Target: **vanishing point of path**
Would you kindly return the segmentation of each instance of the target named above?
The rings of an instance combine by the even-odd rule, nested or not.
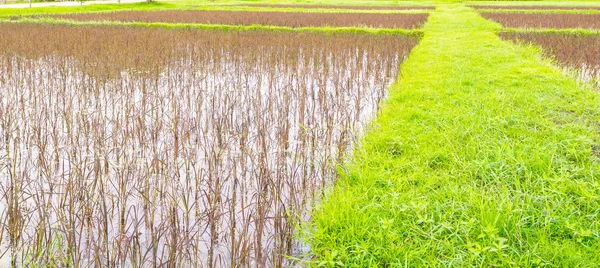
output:
[[[595,267],[600,261],[600,219],[600,138],[600,98],[594,90],[578,83],[541,56],[538,50],[502,41],[497,35],[501,26],[480,17],[474,10],[458,4],[439,6],[431,15],[422,40],[403,65],[400,82],[393,87],[380,115],[373,124],[343,176],[315,213],[311,246],[318,259],[329,265],[344,263],[348,266],[408,266],[412,267],[519,266]]]

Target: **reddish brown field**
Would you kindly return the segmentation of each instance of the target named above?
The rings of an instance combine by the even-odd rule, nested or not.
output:
[[[469,6],[477,9],[494,9],[517,10],[600,10],[600,7],[596,6],[509,6],[487,5],[473,5]]]
[[[58,15],[56,17],[80,21],[121,21],[180,23],[216,24],[235,25],[267,25],[297,27],[324,26],[346,27],[355,26],[381,27],[388,28],[417,28],[422,26],[426,20],[428,16],[427,14],[376,14],[354,13],[309,13],[287,12],[250,12],[220,11],[123,11],[125,12],[97,13]]]
[[[350,6],[328,5],[302,5],[280,4],[249,4],[248,6],[254,7],[277,8],[311,8],[334,9],[362,10],[433,10],[436,8],[432,6]]]
[[[553,58],[562,63],[573,68],[581,69],[587,75],[594,77],[600,76],[600,36],[590,36],[570,34],[527,33],[501,33],[500,35],[503,39],[510,40],[522,43],[538,45],[543,48],[546,56]]]
[[[336,168],[351,150],[365,123],[375,115],[388,86],[397,78],[400,64],[418,41],[417,37],[381,35],[284,33],[276,32],[233,32],[155,29],[105,26],[77,27],[54,25],[0,24],[0,222],[2,254],[16,267],[90,267],[292,267],[288,256],[299,256],[304,250],[295,236],[296,224],[307,219],[312,203],[335,178]]]
[[[505,27],[518,28],[553,28],[557,29],[572,28],[589,28],[600,29],[600,14],[530,14],[508,13],[480,13],[483,17],[497,22],[501,24]]]

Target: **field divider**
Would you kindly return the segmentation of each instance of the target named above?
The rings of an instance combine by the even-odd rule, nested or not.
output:
[[[485,19],[472,9],[460,4],[440,4],[424,26],[424,36],[402,65],[399,82],[391,87],[378,115],[359,142],[349,163],[340,169],[340,177],[314,210],[310,223],[305,227],[312,255],[306,260],[312,263],[341,263],[348,267],[399,266],[411,267],[450,266],[469,267],[473,266],[532,267],[542,266],[573,267],[599,262],[600,234],[598,181],[600,166],[598,149],[600,138],[600,95],[592,88],[570,77],[550,60],[544,59],[539,49],[504,41],[496,34],[503,30],[500,24]]]
[[[268,31],[291,32],[331,33],[345,33],[368,34],[381,34],[392,35],[415,36],[419,36],[423,33],[421,29],[382,28],[350,27],[294,27],[282,26],[260,25],[236,25],[214,24],[178,23],[146,22],[132,22],[110,21],[78,21],[65,19],[43,18],[23,18],[15,20],[0,20],[0,23],[20,23],[43,24],[68,25],[75,26],[116,26],[139,27],[153,28],[176,29],[189,29],[237,31],[254,31],[261,30]]]

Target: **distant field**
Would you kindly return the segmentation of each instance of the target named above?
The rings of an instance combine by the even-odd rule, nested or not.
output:
[[[432,10],[436,8],[433,6],[359,6],[337,5],[314,5],[292,4],[250,4],[247,6],[255,7],[278,8],[305,8],[334,9],[362,10]]]
[[[526,27],[537,28],[554,28],[558,29],[575,28],[585,28],[600,29],[600,14],[530,14],[508,13],[480,13],[483,17],[497,22],[501,24],[505,27],[520,28]]]
[[[495,9],[518,10],[600,10],[600,6],[536,6],[521,6],[509,5],[511,6],[505,5],[473,5],[472,7],[479,9]]]
[[[190,10],[188,11],[150,11],[146,12],[130,11],[125,11],[106,13],[69,14],[53,16],[55,18],[66,19],[80,21],[126,21],[149,22],[186,23],[215,24],[238,25],[265,25],[288,26],[292,27],[327,26],[337,27],[360,26],[390,28],[416,28],[421,26],[427,20],[427,14],[366,14],[344,13],[333,13],[257,12],[215,11],[204,11]]]
[[[566,7],[589,6],[600,6],[599,2],[595,0],[581,1],[576,1],[564,0],[562,1],[468,1],[465,3],[469,6],[477,6],[481,5],[494,6],[545,6]]]
[[[510,32],[508,33],[501,33],[500,36],[504,39],[516,41],[520,43],[537,45],[543,48],[546,56],[555,59],[564,64],[575,69],[580,69],[587,77],[600,79],[600,34],[596,35],[567,34],[553,33],[544,33],[526,32],[520,33]]]

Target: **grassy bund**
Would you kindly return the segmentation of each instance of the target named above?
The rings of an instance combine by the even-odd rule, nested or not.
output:
[[[600,260],[600,96],[594,84],[580,81],[550,58],[554,54],[523,42],[527,37],[545,48],[558,43],[538,34],[566,34],[587,36],[576,43],[579,48],[593,48],[600,33],[596,22],[589,28],[560,28],[560,22],[552,19],[552,28],[508,28],[482,17],[478,12],[495,12],[496,17],[513,17],[512,13],[527,13],[531,19],[543,13],[570,14],[569,22],[580,23],[574,12],[598,19],[599,3],[513,3],[503,9],[486,2],[462,4],[438,4],[434,11],[422,3],[408,2],[409,10],[355,10],[351,8],[274,5],[264,0],[253,6],[241,1],[227,1],[225,5],[182,3],[129,4],[63,8],[36,8],[24,10],[0,10],[0,19],[15,24],[48,24],[61,28],[125,27],[131,32],[146,28],[186,31],[244,31],[236,34],[263,40],[262,34],[278,32],[292,47],[319,39],[311,34],[340,38],[344,34],[382,35],[379,40],[420,36],[419,44],[411,51],[380,110],[345,161],[342,153],[331,146],[313,147],[313,159],[287,150],[288,138],[276,140],[281,162],[258,173],[257,194],[247,198],[220,196],[222,172],[211,173],[210,192],[191,205],[201,212],[204,199],[208,200],[205,222],[187,210],[181,217],[179,199],[190,193],[186,188],[171,189],[172,203],[161,195],[144,207],[168,212],[160,222],[169,239],[131,247],[109,237],[109,227],[95,226],[106,234],[84,250],[76,244],[77,230],[70,231],[67,243],[50,248],[56,242],[41,234],[38,244],[26,243],[18,229],[26,228],[18,201],[26,197],[13,178],[8,184],[0,184],[8,212],[0,218],[14,256],[19,256],[19,246],[33,251],[19,257],[33,267],[41,266],[49,251],[55,252],[46,263],[79,264],[94,251],[97,264],[149,264],[139,248],[153,248],[154,264],[169,265],[197,264],[204,265],[289,266],[293,261],[305,266],[390,267],[597,267]],[[339,27],[322,27],[317,24],[220,24],[192,21],[105,19],[105,13],[76,16],[98,18],[93,20],[73,20],[74,16],[40,16],[46,14],[140,10],[149,11],[177,9],[211,11],[249,11],[342,13],[429,14],[423,28],[345,23]],[[301,158],[303,168],[315,165],[319,150],[332,154],[338,172],[327,160],[306,183],[311,191],[296,191],[296,181],[286,174],[266,180],[264,174],[280,172],[289,156]],[[319,77],[318,65],[330,59],[302,58],[299,50],[277,71],[258,49],[255,55],[268,75],[288,68],[294,71],[280,83],[283,90],[298,72],[308,80]],[[180,142],[178,128],[165,128],[153,136],[173,137],[173,147],[194,152],[199,145],[191,138]],[[293,114],[296,110],[282,101],[266,113],[257,106],[244,126],[253,126],[265,114]],[[173,100],[174,114],[180,117],[177,107],[194,106],[184,101],[197,92],[191,89],[172,97],[156,98],[152,104],[162,108],[164,99]],[[166,145],[165,170],[178,174],[177,159],[186,155]],[[582,63],[567,57],[574,54],[560,50],[569,44],[553,49],[557,58],[576,70]],[[195,247],[205,238],[200,229],[209,229],[208,256]],[[0,182],[20,160],[6,156],[16,164],[0,166]],[[109,90],[111,99],[135,103],[136,93],[123,98]],[[319,55],[334,55],[338,46],[326,43]],[[239,103],[254,103],[257,97],[248,85],[244,94],[250,101],[242,99]],[[242,155],[255,160],[253,147],[267,147],[262,139]],[[256,206],[244,219],[237,216],[235,209]],[[318,107],[338,107],[340,113],[352,110],[342,104],[322,103]],[[166,80],[188,69],[176,64]],[[335,180],[333,187],[318,171],[321,167]],[[131,85],[151,85],[142,77],[134,77]],[[262,162],[271,164],[272,153],[264,148]],[[148,216],[140,216],[139,226],[155,232],[152,223],[140,224]],[[306,123],[284,122],[307,133]],[[239,135],[243,142],[231,143],[231,152],[246,142],[247,135]],[[303,59],[316,69],[296,70]],[[89,215],[99,211],[107,205],[94,202]],[[237,174],[233,170],[232,192],[237,194]],[[339,66],[364,66],[356,62],[345,63],[338,56]],[[128,207],[108,206],[124,216]],[[249,84],[239,71],[229,75]],[[156,180],[166,190],[173,186],[166,180]],[[118,202],[130,197],[125,191],[119,191]],[[245,108],[226,118],[234,118],[249,111]],[[310,136],[316,141],[332,142],[326,137]],[[49,221],[37,231],[53,230]],[[400,62],[414,43],[402,49]],[[161,231],[148,235],[153,238],[163,239]],[[356,6],[371,5],[370,1],[355,1]],[[191,130],[195,124],[191,115],[186,123]],[[340,142],[337,147],[351,148],[353,144]],[[152,130],[140,123],[139,133]],[[201,186],[196,173],[189,180]],[[179,77],[175,84],[183,84],[190,79]],[[126,219],[114,224],[124,230]],[[376,47],[368,37],[364,47]],[[49,102],[42,111],[55,111]],[[273,50],[272,62],[282,57]],[[227,39],[221,32],[215,44]],[[168,155],[174,151],[176,156],[171,164]],[[269,92],[277,101],[278,89]],[[149,145],[144,152],[148,156],[154,147]],[[96,234],[93,228],[87,233],[90,239]],[[296,236],[308,246],[297,245]],[[107,51],[118,54],[117,45]],[[208,129],[203,137],[215,137]],[[105,223],[115,219],[104,214]],[[299,252],[298,248],[309,248],[311,252]],[[516,24],[506,27],[536,27]],[[211,51],[207,45],[196,51]],[[70,94],[80,94],[75,85]],[[156,194],[147,186],[147,196]],[[380,5],[398,3],[381,0]],[[245,63],[240,66],[255,66],[256,62]],[[337,121],[323,116],[317,120]],[[126,230],[116,234],[127,238]],[[27,121],[34,130],[36,121]],[[184,47],[197,42],[187,40]],[[26,129],[22,137],[32,136]],[[191,65],[201,69],[207,64]],[[48,113],[29,108],[37,114]],[[222,63],[223,72],[231,71]],[[186,218],[187,224],[175,224]],[[83,193],[89,188],[78,186]],[[189,64],[199,60],[190,57]]]
[[[400,82],[390,89],[391,94],[351,162],[341,173],[341,178],[313,215],[313,232],[310,237],[313,253],[324,263],[352,266],[510,266],[525,267],[549,265],[560,267],[591,267],[600,262],[599,216],[600,208],[600,164],[598,160],[600,105],[598,93],[577,83],[547,61],[541,59],[538,50],[501,41],[497,35],[499,25],[483,19],[474,10],[458,5],[442,5],[432,13],[424,29],[424,37],[403,65]]]

